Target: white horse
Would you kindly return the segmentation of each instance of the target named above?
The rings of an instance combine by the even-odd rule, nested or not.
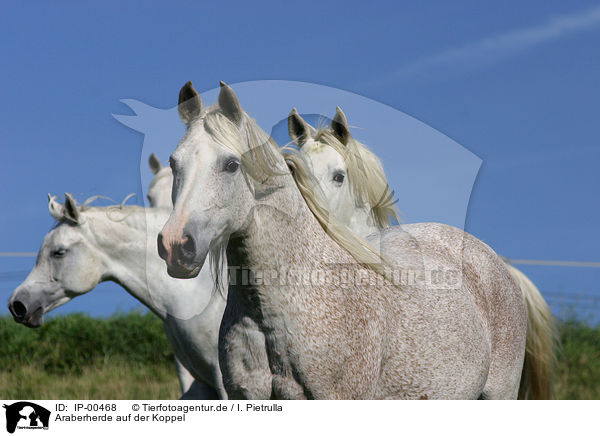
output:
[[[267,396],[275,398],[517,398],[525,350],[527,312],[521,291],[499,257],[487,245],[461,230],[440,224],[412,224],[409,237],[393,229],[381,232],[381,252],[394,261],[393,271],[365,241],[332,217],[303,158],[285,160],[277,146],[244,111],[232,89],[222,82],[218,105],[204,109],[198,94],[188,82],[180,92],[180,106],[188,130],[171,157],[174,209],[159,237],[159,251],[172,275],[191,278],[201,271],[209,251],[214,255],[226,244],[227,262],[247,273],[230,281],[227,304],[221,325],[219,355],[227,393],[252,394],[244,387],[268,385]],[[458,279],[450,286],[428,287],[429,267]],[[249,372],[246,360],[239,359],[240,354],[255,362],[254,355],[268,356],[267,374]],[[414,280],[396,280],[395,275],[400,269],[425,275]],[[262,335],[265,344],[246,340],[257,332]],[[290,270],[305,272],[299,277]]]
[[[399,220],[391,190],[379,159],[365,146],[352,138],[349,133],[345,116],[339,106],[330,128],[315,129],[302,118],[294,107],[287,119],[289,135],[305,157],[311,171],[318,182],[324,196],[331,211],[335,213],[338,220],[360,235],[366,237],[390,225],[392,219]]]
[[[330,209],[336,212],[336,218],[364,238],[391,225],[390,218],[398,218],[390,189],[382,166],[378,158],[363,144],[352,137],[346,116],[338,106],[330,128],[315,129],[300,116],[294,107],[288,118],[288,128],[290,137],[305,157],[311,171],[317,180]],[[526,353],[519,398],[548,399],[552,397],[553,368],[555,359],[554,346],[556,339],[556,330],[551,312],[538,289],[523,273],[507,262],[506,266],[519,284],[526,300],[528,311],[528,325]]]
[[[62,205],[49,196],[49,211],[58,223],[44,238],[34,267],[26,279],[13,293],[9,300],[9,308],[15,320],[30,327],[42,326],[44,314],[80,295],[93,290],[100,282],[109,280],[118,283],[162,320],[169,342],[173,349],[183,394],[182,399],[226,399],[218,362],[218,328],[225,305],[223,293],[216,290],[209,269],[205,268],[194,281],[175,280],[167,275],[161,260],[156,253],[156,236],[170,213],[170,208],[145,208],[134,206],[89,207],[85,204],[79,208],[70,195],[66,194],[66,203]]]
[[[157,156],[153,152],[149,158],[149,164],[154,177],[149,187],[147,197],[151,207],[162,207],[172,209],[171,191],[173,182],[172,172],[169,166],[163,166]]]

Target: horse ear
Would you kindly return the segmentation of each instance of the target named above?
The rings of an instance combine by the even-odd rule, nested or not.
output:
[[[152,172],[155,176],[162,168],[162,164],[158,158],[153,152],[149,157],[149,165]]]
[[[241,105],[237,96],[231,87],[226,84],[225,82],[221,81],[220,84],[220,92],[218,100],[219,104],[225,115],[234,123],[239,126],[241,123],[243,116],[243,111]]]
[[[192,82],[188,81],[180,90],[178,104],[178,111],[181,119],[186,125],[201,114],[203,110],[203,104],[200,96],[193,86]]]
[[[59,220],[63,218],[64,214],[64,207],[56,201],[56,196],[52,196],[49,192],[48,194],[48,198],[49,204],[48,203],[49,212],[54,219],[58,221]]]
[[[289,135],[293,142],[297,144],[300,147],[302,147],[310,137],[313,129],[297,112],[296,108],[293,108],[288,117],[288,129]]]
[[[72,221],[77,224],[80,222],[80,212],[77,206],[75,201],[70,194],[66,193],[65,194],[64,217]]]
[[[336,114],[331,124],[332,129],[335,135],[342,143],[346,146],[351,136],[348,124],[346,117],[344,113],[338,105],[336,108]]]

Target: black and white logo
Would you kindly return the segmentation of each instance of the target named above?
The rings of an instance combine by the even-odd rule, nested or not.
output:
[[[31,402],[21,401],[23,402],[17,402],[10,405],[2,405],[6,410],[6,428],[9,433],[14,433],[16,429],[48,429],[50,416],[51,412],[43,407]]]

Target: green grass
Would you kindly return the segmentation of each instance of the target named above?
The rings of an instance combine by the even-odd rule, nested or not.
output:
[[[555,378],[555,390],[557,399],[600,399],[600,325],[593,327],[580,322],[570,321],[561,324],[559,329],[562,349],[558,355],[559,362]]]
[[[0,398],[12,399],[176,399],[179,395],[179,387],[173,363],[173,356],[165,336],[161,322],[153,314],[142,314],[133,312],[105,318],[93,318],[80,314],[75,314],[53,318],[39,329],[29,329],[12,321],[8,316],[0,317]],[[555,379],[556,397],[560,399],[600,399],[600,326],[592,327],[580,322],[571,321],[560,324],[561,350]]]

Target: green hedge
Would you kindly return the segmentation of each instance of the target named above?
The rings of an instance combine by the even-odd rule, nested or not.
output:
[[[167,341],[161,321],[151,313],[144,314],[133,312],[124,314],[119,314],[106,318],[95,318],[82,314],[73,314],[52,318],[39,328],[30,329],[16,323],[8,316],[0,317],[0,367],[5,370],[20,365],[35,365],[50,373],[81,372],[83,368],[109,360],[135,364],[154,364],[163,363],[172,364],[173,354]]]
[[[93,318],[79,313],[53,318],[37,329],[30,329],[15,323],[10,316],[0,317],[0,372],[11,381],[10,375],[19,377],[18,390],[7,390],[11,395],[28,391],[26,377],[18,375],[19,371],[39,372],[54,382],[50,396],[62,391],[56,387],[62,382],[66,387],[79,376],[91,377],[96,374],[112,373],[106,368],[118,368],[113,371],[115,381],[134,373],[144,378],[143,383],[133,377],[130,383],[133,389],[148,385],[154,378],[163,380],[166,374],[172,374],[174,384],[168,389],[177,392],[172,352],[166,339],[161,321],[153,315],[133,312],[105,318]],[[561,349],[555,379],[556,397],[560,399],[600,399],[600,326],[593,327],[581,322],[569,321],[560,324]],[[134,391],[119,394],[124,398],[135,398],[140,392]],[[148,399],[165,388],[161,385],[147,394]],[[163,376],[159,377],[149,376],[157,371]],[[64,393],[78,399],[78,393]],[[103,391],[101,395],[112,398],[111,394]],[[6,382],[5,390],[14,384]],[[82,395],[94,395],[85,390]],[[107,390],[113,389],[106,385]]]
[[[600,399],[600,324],[594,327],[577,321],[562,322],[559,328],[561,344],[561,349],[558,355],[558,366],[555,377],[556,398],[561,399]]]

